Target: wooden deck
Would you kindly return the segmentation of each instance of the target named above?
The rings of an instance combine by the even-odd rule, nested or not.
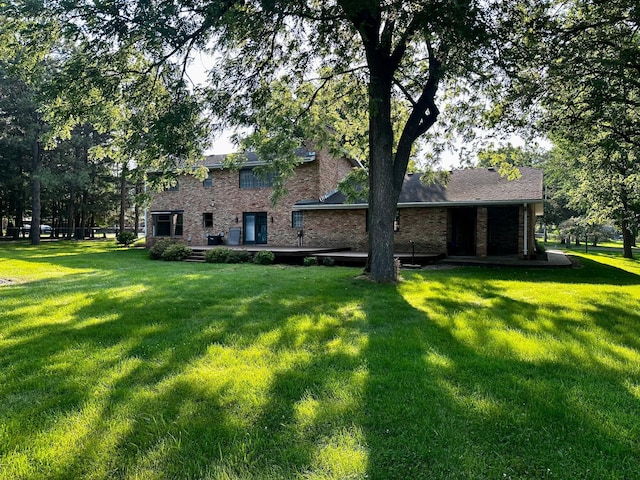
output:
[[[313,256],[317,257],[320,262],[327,257],[333,258],[336,264],[341,265],[364,266],[366,262],[368,253],[353,251],[346,247],[310,247],[255,245],[240,245],[236,246],[222,245],[213,245],[209,246],[191,246],[195,260],[199,257],[204,257],[204,253],[208,250],[223,247],[228,248],[232,250],[243,251],[253,254],[260,251],[270,251],[274,253],[277,262],[290,263],[301,263],[304,257]],[[423,253],[397,253],[393,256],[400,259],[402,264],[429,265],[445,257],[443,254]]]
[[[473,257],[449,257],[440,253],[410,253],[398,252],[393,255],[399,259],[404,268],[415,268],[440,262],[460,266],[518,267],[529,268],[562,268],[571,267],[571,262],[562,251],[547,251],[547,258],[543,260],[522,260],[517,255],[507,256],[495,256],[483,258]],[[277,263],[302,264],[303,258],[309,256],[316,256],[321,264],[324,258],[331,257],[337,265],[364,266],[367,259],[367,252],[353,251],[346,247],[330,247],[326,248],[312,247],[253,245],[242,245],[236,246],[216,245],[214,246],[194,246],[191,261],[204,261],[204,255],[207,250],[223,247],[229,248],[233,250],[246,251],[253,254],[259,251],[273,251]]]
[[[400,260],[401,264],[406,265],[427,265],[432,264],[445,257],[444,254],[424,253],[395,253],[394,257]],[[330,257],[340,264],[365,265],[368,254],[365,252],[342,251],[344,252],[324,253],[314,254],[320,259]]]

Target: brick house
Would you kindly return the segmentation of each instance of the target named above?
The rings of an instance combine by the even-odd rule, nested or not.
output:
[[[295,175],[286,184],[288,194],[273,207],[269,197],[273,190],[270,178],[259,179],[252,170],[262,164],[255,155],[248,154],[246,162],[240,170],[223,168],[223,156],[208,156],[205,165],[209,170],[209,177],[203,182],[191,176],[181,176],[176,187],[155,195],[151,204],[147,244],[151,245],[160,237],[175,237],[193,246],[215,243],[222,237],[227,244],[290,246],[302,244],[306,247],[347,247],[357,251],[367,251],[367,202],[346,203],[344,196],[336,190],[338,183],[358,163],[342,158],[335,159],[323,152],[302,151]],[[528,257],[535,253],[534,229],[537,216],[542,214],[543,200],[542,171],[531,168],[520,168],[521,179],[508,180],[492,169],[454,170],[446,186],[439,184],[423,185],[418,174],[407,174],[399,200],[396,220],[395,247],[396,252],[410,252],[414,245],[417,252],[479,256],[513,254]]]
[[[147,245],[151,245],[159,238],[175,238],[193,246],[206,245],[219,240],[222,233],[224,243],[287,246],[295,246],[298,242],[298,233],[303,227],[303,214],[293,209],[295,203],[302,198],[319,198],[326,192],[335,190],[338,184],[357,163],[343,158],[334,158],[323,152],[313,152],[302,150],[298,152],[299,163],[295,175],[285,184],[288,192],[274,207],[269,199],[273,189],[271,176],[262,178],[254,174],[254,169],[265,164],[253,154],[247,154],[246,161],[239,170],[224,167],[224,155],[215,155],[205,158],[205,166],[209,171],[208,179],[201,181],[192,176],[182,175],[175,186],[154,195],[149,209]]]
[[[535,219],[543,213],[543,171],[532,168],[520,168],[521,178],[509,181],[494,169],[475,169],[453,170],[446,186],[439,183],[425,185],[420,180],[420,174],[406,174],[398,205],[395,226],[395,252],[410,252],[415,245],[415,251],[459,256],[516,255],[528,258],[535,254]],[[321,200],[299,201],[294,208],[304,213],[304,238],[306,246],[347,246],[355,250],[366,251],[368,242],[366,226],[367,206],[366,202],[347,203],[339,191]]]

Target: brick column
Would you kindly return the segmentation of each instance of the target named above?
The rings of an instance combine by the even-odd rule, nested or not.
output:
[[[488,248],[487,244],[488,242],[488,211],[486,207],[477,207],[476,230],[476,256],[481,257],[486,257]]]

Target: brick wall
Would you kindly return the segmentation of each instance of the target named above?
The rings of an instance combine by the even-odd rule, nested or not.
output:
[[[414,242],[416,252],[433,253],[446,253],[447,249],[447,212],[445,208],[403,208],[399,210],[399,231],[394,234],[395,251],[400,252],[411,252],[411,241]]]
[[[344,158],[334,158],[329,155],[327,151],[322,150],[315,153],[318,161],[319,175],[319,196],[331,193],[353,168],[353,164]]]
[[[353,250],[360,251],[367,251],[366,213],[364,209],[360,210],[314,210],[304,211],[304,245],[312,247],[349,247]]]
[[[304,212],[304,245],[312,247],[349,247],[353,250],[360,251],[368,251],[368,234],[366,230],[366,210],[362,209],[356,210],[347,210],[312,210]],[[445,208],[404,208],[399,210],[400,230],[394,234],[394,248],[396,252],[411,252],[412,248],[411,241],[415,243],[416,252],[433,253],[446,253],[447,229],[447,212]]]
[[[327,155],[323,154],[317,156],[315,161],[297,166],[295,175],[285,184],[288,192],[274,207],[269,197],[273,193],[273,188],[239,189],[239,172],[226,169],[212,169],[213,184],[212,188],[205,188],[201,181],[192,176],[180,176],[178,191],[165,191],[155,194],[149,211],[184,210],[182,240],[191,245],[207,245],[207,234],[217,235],[222,232],[228,238],[230,227],[242,227],[244,212],[267,212],[267,245],[290,246],[296,245],[298,228],[291,228],[292,206],[299,200],[316,200],[322,195],[336,188],[338,179],[342,178],[351,167],[350,163],[344,159],[333,159]],[[213,213],[213,226],[208,229],[203,227],[203,213]],[[149,237],[147,243],[152,244],[155,239]],[[149,232],[151,232],[151,217],[149,217]]]

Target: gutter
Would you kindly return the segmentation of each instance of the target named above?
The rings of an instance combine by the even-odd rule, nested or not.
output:
[[[528,203],[535,204],[543,204],[543,199],[527,199],[525,200],[517,199],[515,200],[481,200],[458,202],[453,201],[441,202],[402,202],[397,204],[397,208],[424,208],[447,207],[484,206],[498,206],[521,205],[524,200],[526,206]],[[314,204],[294,204],[292,209],[297,211],[312,210],[347,210],[368,209],[368,203],[340,204],[312,203]]]

